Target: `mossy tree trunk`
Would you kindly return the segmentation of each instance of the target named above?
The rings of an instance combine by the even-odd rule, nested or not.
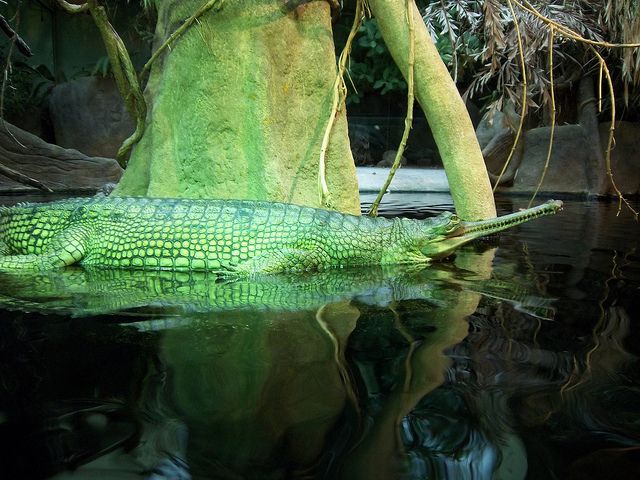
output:
[[[141,141],[134,149],[127,169],[114,194],[174,197],[260,199],[319,206],[318,167],[322,139],[331,108],[336,70],[335,52],[332,34],[330,4],[325,1],[308,2],[287,10],[286,3],[278,0],[236,0],[224,2],[221,11],[210,10],[153,63],[145,94],[148,106],[146,131]],[[348,137],[345,113],[340,111],[333,128],[326,159],[327,182],[334,206],[340,210],[356,213],[360,212],[357,182]],[[203,0],[157,0],[158,19],[154,42],[156,48],[203,4]]]
[[[278,0],[237,0],[224,2],[221,10],[206,13],[154,62],[145,92],[148,108],[145,134],[133,151],[128,168],[114,194],[125,195],[258,199],[282,201],[322,207],[318,184],[318,169],[322,139],[330,114],[336,70],[329,1],[285,2]],[[416,6],[412,5],[416,35],[415,85],[416,95],[429,121],[445,165],[457,211],[465,220],[495,217],[495,208],[486,170],[473,128],[456,88],[429,37]],[[345,112],[338,111],[326,155],[326,179],[333,206],[342,211],[359,213],[359,199],[355,169],[348,139]],[[369,0],[394,59],[406,76],[409,35],[406,17],[406,2],[399,0]],[[158,15],[155,42],[156,49],[188,18],[202,6],[203,0],[156,0]]]

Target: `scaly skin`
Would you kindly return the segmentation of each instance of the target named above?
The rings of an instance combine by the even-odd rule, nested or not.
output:
[[[90,198],[65,200],[44,204],[24,204],[0,210],[0,271],[53,269],[75,264],[112,268],[210,271],[228,274],[272,273],[291,271],[312,271],[351,265],[374,265],[424,263],[448,255],[457,247],[478,237],[497,232],[539,216],[555,213],[561,208],[561,202],[551,201],[541,206],[483,222],[463,222],[449,212],[427,220],[370,218],[281,203],[242,201],[130,198]]]
[[[164,314],[179,313],[180,317],[198,312],[250,310],[255,311],[315,311],[325,305],[356,298],[371,305],[384,305],[405,299],[424,299],[440,303],[451,295],[455,298],[457,294],[455,289],[441,287],[442,279],[451,276],[452,268],[445,271],[435,268],[417,270],[409,266],[363,267],[325,270],[321,272],[257,275],[224,279],[210,272],[186,272],[72,267],[57,271],[38,271],[0,272],[0,309],[7,309],[75,316],[82,316],[111,313],[150,306],[155,309],[160,306]]]

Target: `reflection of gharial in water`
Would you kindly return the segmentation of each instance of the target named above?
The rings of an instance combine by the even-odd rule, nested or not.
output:
[[[364,303],[387,305],[395,301],[417,299],[430,301],[436,306],[440,305],[439,295],[443,289],[459,289],[464,288],[509,299],[508,286],[501,282],[480,279],[475,275],[450,265],[441,265],[427,269],[405,268],[397,266],[331,270],[309,274],[267,275],[248,278],[224,279],[205,272],[175,272],[111,269],[67,269],[55,272],[0,273],[0,306],[5,308],[84,316],[129,311],[168,314],[209,311],[247,310],[315,310],[329,303],[354,299]],[[543,300],[514,291],[511,301],[532,307]]]
[[[194,470],[208,473],[278,471],[277,458],[289,458],[298,473],[331,469],[330,457],[348,455],[345,468],[355,478],[372,478],[366,459],[374,456],[382,469],[390,469],[406,454],[406,447],[395,442],[403,419],[422,398],[441,383],[449,362],[441,351],[465,338],[467,327],[465,317],[475,310],[479,297],[478,290],[490,291],[486,256],[460,252],[454,264],[427,269],[373,269],[339,270],[310,275],[271,276],[223,281],[213,275],[114,270],[67,270],[53,274],[5,275],[0,278],[5,306],[34,311],[87,315],[123,311],[156,314],[160,319],[130,323],[139,330],[158,333],[161,337],[161,363],[171,383],[147,388],[146,417],[157,419],[145,428],[145,448],[136,449],[138,460],[149,467],[166,465],[167,458],[188,459]],[[361,406],[367,404],[366,398],[375,394],[375,384],[364,362],[346,357],[350,342],[366,339],[389,342],[382,351],[392,351],[390,361],[397,364],[402,386],[385,396],[375,428],[363,436]],[[183,445],[186,429],[190,438],[188,448]],[[348,452],[354,442],[360,445],[352,454]],[[153,452],[171,451],[170,458]],[[409,309],[414,322],[406,320]],[[504,296],[502,284],[497,294]]]
[[[442,269],[424,270],[409,270],[398,268],[341,269],[309,274],[255,276],[251,278],[222,279],[204,272],[160,272],[117,270],[88,270],[77,268],[52,273],[40,272],[13,274],[0,274],[0,303],[3,307],[31,311],[54,312],[82,316],[146,309],[147,313],[159,312],[162,316],[179,313],[234,310],[247,311],[286,311],[315,310],[329,303],[358,298],[363,302],[384,304],[405,298],[430,299],[438,287],[432,283],[448,275]],[[437,296],[431,300],[438,302]]]
[[[556,399],[563,384],[565,402],[577,381],[568,383],[573,364],[570,355],[534,348],[540,321],[527,313],[526,296],[518,287],[510,305],[498,300],[509,290],[502,279],[489,297],[476,292],[491,293],[491,275],[482,255],[464,251],[456,259],[456,265],[417,271],[366,273],[363,278],[348,270],[313,287],[310,279],[324,276],[303,276],[277,288],[278,276],[267,277],[263,286],[254,286],[253,304],[248,302],[246,282],[207,282],[204,276],[134,275],[105,274],[92,277],[93,272],[71,270],[69,279],[54,285],[50,276],[40,294],[31,290],[29,299],[42,307],[66,291],[66,297],[56,307],[70,309],[74,301],[77,315],[107,311],[133,310],[156,317],[183,312],[181,316],[126,324],[128,332],[140,331],[159,342],[158,358],[141,393],[130,402],[143,410],[144,428],[139,446],[132,451],[127,468],[168,472],[189,468],[195,477],[218,478],[250,477],[289,478],[501,478],[506,471],[521,472],[526,466],[517,426],[533,415],[538,392]],[[0,283],[15,296],[32,281],[8,283],[5,275]],[[455,348],[467,335],[466,317],[474,312],[471,337]],[[514,310],[501,324],[498,308]],[[353,300],[336,294],[341,287],[349,290]],[[536,292],[534,307],[546,296],[543,290]],[[517,274],[500,271],[493,274],[503,279]],[[611,334],[611,328],[602,325],[603,340]],[[577,365],[586,364],[586,356],[577,354]],[[515,336],[513,318],[522,321]],[[233,297],[242,311],[232,311]],[[453,348],[450,359],[442,351]],[[513,412],[513,402],[523,406]]]
[[[374,349],[389,356],[390,362],[400,361],[400,375],[406,380],[399,393],[391,395],[385,409],[387,418],[401,417],[423,396],[442,382],[448,361],[442,353],[444,348],[461,340],[468,330],[465,318],[477,305],[478,295],[451,281],[455,276],[451,270],[431,269],[422,273],[433,279],[428,285],[429,295],[411,296],[411,283],[399,282],[403,297],[409,298],[417,320],[409,330],[403,323],[405,300],[397,299],[383,306],[371,296],[361,296],[350,302],[334,302],[314,311],[270,311],[200,313],[192,314],[188,323],[166,324],[161,334],[161,358],[170,379],[163,389],[164,395],[151,395],[148,409],[155,410],[169,403],[189,431],[190,441],[187,455],[193,473],[208,478],[338,478],[338,458],[351,458],[354,445],[374,444],[372,453],[386,469],[392,468],[398,455],[403,455],[404,447],[394,444],[398,426],[395,421],[378,423],[381,442],[364,433],[365,420],[360,409],[369,394],[359,379],[365,378],[350,357],[352,337],[367,338],[385,344],[385,349]],[[354,473],[351,478],[370,478],[366,465],[358,463],[344,468]],[[404,374],[403,359],[409,349],[408,372]],[[474,264],[484,256],[473,254]],[[149,326],[162,327],[162,323],[155,322]],[[398,403],[397,394],[406,399]],[[382,289],[374,294],[380,298]]]
[[[346,453],[361,433],[360,392],[347,352],[353,331],[367,329],[371,315],[361,317],[359,312],[379,312],[386,329],[382,336],[372,333],[376,339],[386,337],[391,345],[399,345],[401,355],[409,345],[406,335],[418,335],[424,345],[414,345],[414,358],[423,358],[414,369],[415,395],[425,393],[420,365],[422,361],[437,375],[446,359],[439,353],[444,346],[463,338],[467,327],[464,317],[475,308],[478,295],[451,281],[458,269],[435,269],[386,276],[376,287],[375,274],[369,271],[363,280],[345,271],[314,287],[310,281],[296,280],[278,289],[273,286],[276,276],[265,283],[266,292],[278,292],[249,308],[245,298],[241,312],[222,302],[214,303],[202,293],[225,292],[232,282],[214,282],[197,287],[189,284],[190,275],[170,281],[159,292],[157,276],[135,276],[137,287],[125,303],[115,302],[118,308],[151,300],[150,292],[161,293],[151,318],[167,314],[159,305],[163,302],[174,312],[190,310],[175,321],[130,322],[117,333],[120,338],[133,332],[158,342],[158,359],[145,367],[155,370],[138,394],[127,403],[141,407],[145,424],[142,441],[132,454],[136,463],[147,469],[165,465],[167,458],[182,458],[195,474],[211,478],[235,475],[278,478],[304,476],[304,472],[320,472],[329,468],[331,458]],[[59,308],[78,302],[78,313],[83,312],[82,296],[94,289],[102,300],[128,292],[133,282],[118,276],[92,287],[86,283],[90,273],[75,271],[76,278],[56,284],[49,279],[38,292],[26,290],[34,278],[26,278],[20,285],[20,276],[2,277],[2,288],[16,297],[22,289],[23,299],[45,306],[66,291]],[[95,330],[96,320],[89,318],[74,321],[73,345],[92,345],[107,329]],[[396,313],[405,302],[404,297],[421,306],[422,328],[407,333]],[[355,300],[341,296],[320,297],[332,300],[318,307],[318,297],[310,304],[305,288],[313,292],[330,290],[329,285],[357,293]],[[105,357],[105,368],[95,378],[102,378],[113,367],[122,375],[123,366]],[[83,324],[95,326],[87,330],[85,339],[81,333]],[[58,362],[60,343],[51,358]],[[59,329],[59,334],[68,335],[72,331]],[[44,328],[49,328],[49,317],[45,317]],[[294,309],[295,299],[304,300]],[[114,310],[114,303],[101,304]],[[185,431],[190,439],[184,447]],[[90,463],[80,469],[90,471]],[[39,364],[52,364],[45,358]],[[106,343],[115,341],[104,337]]]
[[[392,309],[356,302],[350,305],[344,302],[333,303],[316,311],[253,312],[248,316],[233,312],[204,313],[192,317],[188,326],[168,329],[162,333],[161,359],[172,379],[165,393],[177,416],[185,422],[190,434],[189,462],[193,471],[205,477],[224,478],[333,478],[328,473],[336,456],[344,455],[361,434],[360,391],[354,380],[355,371],[346,356],[350,338],[357,330],[368,329],[369,320],[359,312],[379,311],[389,329],[382,336],[403,350],[408,346]],[[437,283],[431,287],[437,302],[418,300],[432,316],[423,321],[423,347],[416,346],[416,353],[435,375],[428,383],[437,382],[445,360],[440,354],[444,346],[464,338],[467,326],[459,311],[467,296],[456,284],[439,288]],[[419,396],[428,391],[418,365],[414,381],[415,395]]]
[[[0,208],[0,271],[49,270],[80,263],[87,266],[132,269],[191,271],[211,271],[226,275],[245,275],[318,270],[357,265],[427,264],[432,260],[446,257],[459,247],[477,238],[499,232],[542,216],[554,214],[562,209],[562,202],[555,201],[500,217],[476,222],[461,221],[457,216],[447,212],[437,217],[421,220],[401,218],[390,219],[355,216],[332,211],[281,203],[250,201],[131,198],[66,199],[48,204],[19,204],[13,208]]]

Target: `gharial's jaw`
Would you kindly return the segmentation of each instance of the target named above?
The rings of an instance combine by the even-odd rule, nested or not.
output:
[[[514,226],[542,216],[554,214],[561,210],[563,203],[558,200],[550,200],[541,205],[496,218],[480,221],[472,222],[460,221],[457,227],[453,229],[448,233],[432,240],[422,248],[423,254],[429,258],[434,259],[445,257],[449,255],[457,248],[477,238],[493,234],[507,229]]]

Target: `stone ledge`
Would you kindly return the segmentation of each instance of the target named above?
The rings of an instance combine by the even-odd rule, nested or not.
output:
[[[388,190],[390,192],[449,192],[449,186],[444,169],[406,168],[407,167],[398,169]],[[382,187],[387,178],[390,168],[368,167],[358,167],[356,169],[360,193],[369,193],[378,192]]]

